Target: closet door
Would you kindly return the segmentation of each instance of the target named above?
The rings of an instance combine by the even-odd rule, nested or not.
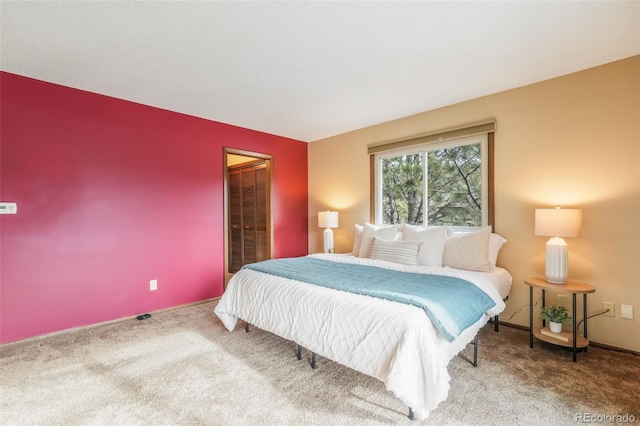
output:
[[[228,181],[229,189],[228,195],[229,203],[228,207],[229,227],[229,257],[229,272],[233,273],[238,271],[243,265],[243,246],[242,242],[243,238],[242,223],[242,190],[241,192],[242,173],[240,169],[230,169]]]
[[[269,204],[267,180],[267,169],[265,163],[255,168],[256,207],[255,212],[256,242],[256,261],[261,261],[269,258],[268,245],[268,234],[269,208]]]
[[[229,249],[228,255],[229,263],[228,268],[230,273],[236,272],[245,264],[265,260],[270,257],[269,246],[270,198],[268,169],[264,161],[261,162],[229,167],[228,172],[228,187]]]
[[[252,263],[256,262],[256,246],[257,242],[256,227],[256,203],[255,168],[250,168],[242,169],[242,200],[243,242],[243,264]]]

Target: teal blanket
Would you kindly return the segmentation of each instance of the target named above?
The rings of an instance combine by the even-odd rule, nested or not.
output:
[[[468,281],[453,277],[421,274],[395,271],[373,266],[336,262],[306,257],[275,259],[245,265],[243,268],[343,291],[365,295],[412,305],[422,308],[440,332],[448,341],[452,341],[464,330],[479,320],[486,311],[495,306],[495,302],[483,291]]]

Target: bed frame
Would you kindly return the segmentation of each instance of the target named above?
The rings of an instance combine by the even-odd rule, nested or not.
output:
[[[474,368],[478,366],[478,334],[476,334],[473,341],[469,343],[474,345],[474,351],[473,364],[472,362]],[[312,369],[317,369],[317,357],[315,352],[311,352],[311,363],[310,365]],[[297,353],[296,355],[298,360],[302,360],[302,353],[303,347],[298,344],[297,347]],[[409,407],[408,419],[415,420],[415,416],[413,411],[411,407]],[[250,330],[250,324],[245,321],[245,331],[248,333]],[[496,326],[495,332],[498,331]]]
[[[473,341],[469,343],[474,345],[473,361],[472,364],[475,369],[478,365],[478,332],[473,339]],[[311,363],[310,365],[312,369],[317,369],[317,357],[315,352],[311,352]],[[495,315],[490,321],[494,323],[494,331],[497,332],[499,331],[499,315]],[[297,351],[296,355],[298,360],[302,360],[302,353],[303,347],[298,344],[297,347]],[[409,407],[408,419],[415,420],[415,416],[413,411],[411,407]],[[248,333],[250,330],[250,324],[245,320],[245,331]],[[502,300],[506,301],[510,298],[507,296]]]

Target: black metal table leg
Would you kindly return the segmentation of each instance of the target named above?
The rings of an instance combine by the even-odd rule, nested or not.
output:
[[[409,411],[408,418],[411,420],[415,420],[415,415],[411,407],[409,407]]]
[[[302,359],[302,349],[301,345],[297,345],[297,359],[300,360]]]
[[[572,331],[573,341],[572,345],[573,355],[573,362],[577,362],[577,350],[576,346],[577,342],[576,343],[577,338],[576,321],[576,293],[572,293],[572,307],[573,311],[572,320]],[[585,323],[586,325],[586,320]]]
[[[585,292],[583,295],[583,322],[584,326],[583,327],[584,333],[584,337],[586,340],[588,336],[587,333],[587,295]],[[588,346],[584,346],[584,351],[587,352]]]
[[[312,357],[311,368],[314,369],[317,367],[316,362],[316,353],[314,352],[312,352]]]
[[[545,289],[542,289],[542,301],[541,299],[542,306],[543,311],[546,305],[546,293]],[[543,319],[542,322],[542,327],[545,327],[546,325],[546,320]]]
[[[534,294],[533,286],[530,286],[530,348],[533,348],[533,300]]]

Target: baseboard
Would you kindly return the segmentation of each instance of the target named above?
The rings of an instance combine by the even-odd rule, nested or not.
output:
[[[20,340],[3,344],[0,347],[7,347],[11,345],[23,343],[60,335],[62,334],[86,330],[107,325],[114,324],[129,320],[136,319],[137,315],[129,316],[107,321],[83,326],[75,327],[63,330],[53,332]],[[221,298],[219,296],[214,298],[203,300],[161,309],[149,312],[155,314],[197,305],[218,300]]]
[[[640,356],[640,352],[628,349],[602,343],[597,342],[589,339],[589,346],[597,347],[602,349],[620,352],[624,353],[628,353],[636,356]],[[499,321],[499,326],[504,326],[513,328],[529,332],[529,327],[511,323],[503,322]]]
[[[153,313],[158,313],[165,312],[197,305],[210,302],[215,301],[220,299],[220,297],[214,297],[216,298],[205,299],[205,300],[188,303],[186,304],[169,307],[150,312]],[[137,315],[132,316],[126,318],[129,319],[136,318]],[[116,322],[120,320],[115,320]]]
[[[133,315],[117,319],[84,326],[67,329],[32,337],[25,339],[7,343],[0,345],[2,347],[4,347],[25,342],[33,341],[67,333],[80,331],[130,320],[135,319],[138,315]],[[625,353],[629,353],[636,356],[640,356],[640,352],[635,351],[628,349],[589,340],[590,346],[598,347],[603,349]],[[219,297],[209,299],[161,309],[150,312],[153,314],[170,311],[219,300]],[[516,324],[499,321],[499,326],[509,327],[529,332],[529,327]]]

